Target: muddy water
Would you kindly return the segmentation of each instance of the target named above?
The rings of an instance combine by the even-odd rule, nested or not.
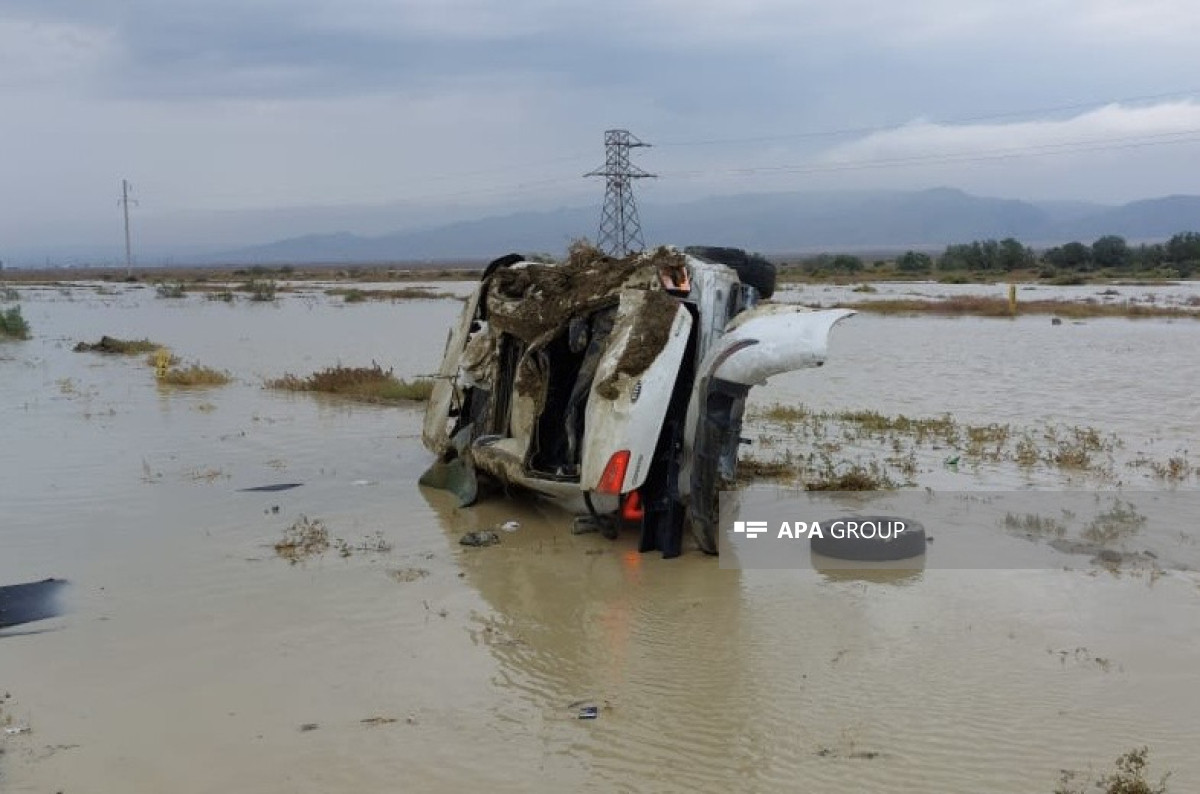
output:
[[[635,553],[635,539],[569,535],[567,516],[538,503],[493,501],[465,511],[414,483],[429,458],[419,445],[419,412],[266,392],[261,378],[375,361],[405,377],[434,371],[457,302],[342,305],[316,294],[287,295],[274,305],[159,300],[147,289],[107,295],[81,290],[26,290],[22,308],[36,335],[30,342],[0,345],[0,583],[68,577],[66,616],[0,632],[0,710],[29,733],[1,736],[0,784],[15,792],[458,791],[483,783],[496,790],[729,791],[1051,791],[1061,768],[1106,767],[1118,753],[1146,743],[1154,770],[1173,770],[1172,791],[1200,790],[1200,577],[1174,568],[1159,576],[1113,574],[1041,546],[1042,568],[982,571],[928,570],[883,577],[812,571],[726,571],[698,553],[671,562]],[[928,415],[950,410],[966,422],[1060,420],[1101,426],[1141,444],[1198,449],[1199,328],[1183,323],[1108,320],[1052,327],[1046,317],[1007,321],[863,318],[839,327],[826,368],[779,379],[755,398]],[[144,362],[72,353],[72,345],[104,334],[160,340],[182,357],[231,371],[236,382],[215,390],[160,390]],[[301,515],[321,519],[348,546],[290,566],[272,547]],[[460,534],[509,520],[521,522],[496,548],[464,549]],[[961,475],[962,488],[1007,487],[1022,479],[1003,470]],[[248,493],[239,488],[286,482],[304,483],[289,491]],[[597,720],[577,719],[586,704],[598,707]],[[1170,542],[1197,543],[1191,526]]]

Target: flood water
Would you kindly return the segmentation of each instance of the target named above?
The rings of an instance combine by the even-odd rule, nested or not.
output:
[[[376,362],[406,378],[434,372],[459,302],[448,300],[346,304],[315,291],[283,294],[274,304],[157,299],[152,289],[22,288],[32,341],[0,343],[0,585],[64,577],[66,615],[0,632],[0,721],[18,730],[0,735],[0,788],[7,792],[348,792],[493,790],[1051,792],[1063,768],[1103,770],[1133,746],[1149,746],[1152,772],[1171,771],[1170,791],[1200,791],[1200,576],[1191,569],[1200,533],[1186,525],[1146,541],[1168,562],[1159,573],[1113,571],[1035,543],[1040,564],[1014,569],[960,570],[935,567],[892,577],[799,570],[725,570],[697,551],[669,561],[636,553],[636,538],[570,534],[570,516],[538,502],[497,500],[458,510],[451,496],[415,485],[431,458],[419,442],[421,411],[268,391],[263,378]],[[1108,319],[1052,327],[1048,319],[884,318],[859,315],[837,326],[826,367],[779,377],[753,399],[926,416],[949,412],[963,422],[1087,424],[1122,437],[1126,450],[1165,456],[1200,450],[1200,322]],[[115,358],[71,350],[103,335],[160,341],[181,358],[230,371],[233,384],[209,389],[159,388],[143,357]],[[1058,473],[1032,474],[1000,465],[976,471],[922,470],[917,485],[968,490],[1063,486]],[[295,565],[279,557],[273,546],[301,516],[321,520],[344,545]],[[514,520],[521,525],[491,548],[463,548],[461,534]],[[1143,489],[1200,489],[1195,476],[1172,486],[1131,471],[1124,485]],[[272,483],[303,483],[279,493],[238,490]],[[584,706],[597,706],[596,719],[578,719]]]

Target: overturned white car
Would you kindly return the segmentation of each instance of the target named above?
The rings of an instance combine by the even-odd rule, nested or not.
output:
[[[641,530],[641,551],[660,550],[667,558],[680,554],[686,525],[704,552],[716,553],[718,491],[733,487],[748,389],[779,373],[823,364],[831,326],[853,312],[761,303],[774,290],[774,265],[734,248],[665,248],[617,260],[577,245],[563,264],[535,264],[514,253],[491,262],[451,333],[424,420],[423,441],[439,458],[421,483],[454,491],[465,506],[477,499],[481,482],[528,489],[587,510],[612,532],[625,525]]]

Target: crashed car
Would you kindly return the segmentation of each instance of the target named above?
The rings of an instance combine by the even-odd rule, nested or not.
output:
[[[578,244],[561,264],[542,264],[514,254],[490,262],[449,336],[424,420],[423,443],[439,457],[421,483],[454,491],[463,506],[475,501],[487,483],[533,491],[589,513],[611,536],[622,526],[640,530],[640,550],[678,556],[688,529],[701,550],[716,554],[718,493],[733,488],[748,390],[776,374],[823,364],[831,327],[853,312],[763,302],[774,290],[775,268],[769,261],[733,248],[663,248],[618,259]]]

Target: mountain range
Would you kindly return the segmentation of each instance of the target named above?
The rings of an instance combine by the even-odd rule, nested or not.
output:
[[[1165,239],[1181,231],[1200,230],[1200,196],[1173,196],[1138,201],[1118,206],[1069,201],[1039,202],[973,196],[956,189],[942,188],[918,191],[750,194],[709,198],[676,204],[646,204],[639,209],[647,245],[662,243],[735,246],[770,254],[798,254],[825,251],[933,249],[978,239],[1013,237],[1037,248],[1077,240],[1089,243],[1102,235],[1119,234],[1132,243]],[[473,260],[490,258],[509,251],[561,253],[572,239],[596,236],[599,206],[565,208],[544,212],[520,212],[377,236],[362,236],[344,232],[308,235],[212,254],[214,261],[239,264],[328,263]]]

